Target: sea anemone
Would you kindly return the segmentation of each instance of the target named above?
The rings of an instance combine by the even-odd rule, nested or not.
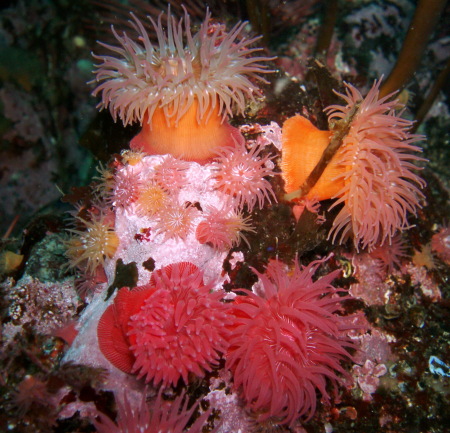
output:
[[[215,208],[208,209],[204,219],[198,225],[196,231],[196,239],[202,244],[209,244],[218,250],[228,250],[234,246],[237,246],[242,239],[248,243],[247,239],[242,232],[247,231],[254,232],[253,228],[250,224],[250,217],[245,218],[241,212],[237,213],[233,211],[226,213]]]
[[[97,267],[95,271],[91,274],[86,273],[82,273],[75,281],[75,288],[79,297],[83,300],[85,300],[90,296],[101,288],[103,284],[107,282],[107,278],[104,269],[101,267]]]
[[[91,219],[87,220],[77,216],[76,220],[84,225],[84,230],[72,229],[68,231],[73,235],[66,243],[66,254],[69,259],[69,263],[70,267],[81,267],[85,269],[88,274],[94,274],[99,266],[103,266],[106,258],[112,258],[117,250],[120,241],[112,226],[108,222],[109,218],[102,214],[96,216],[90,213]]]
[[[185,161],[181,160],[175,158],[170,155],[167,155],[164,160],[161,164],[155,167],[154,174],[154,179],[163,189],[177,190],[184,186],[186,182],[186,171],[189,167],[189,163]]]
[[[323,152],[328,145],[333,132],[320,130],[307,119],[299,114],[286,120],[283,125],[282,136],[282,157],[281,166],[283,179],[285,183],[284,188],[287,193],[291,193],[299,189],[317,164]],[[329,164],[324,172],[316,184],[303,198],[309,199],[324,200],[335,196],[342,189],[343,184],[334,180],[342,169],[334,164]]]
[[[115,183],[114,179],[114,175],[113,171],[104,165],[100,162],[96,169],[98,175],[93,177],[94,183],[93,188],[93,192],[101,196],[111,198]]]
[[[249,48],[258,38],[246,38],[243,34],[246,23],[238,23],[227,33],[222,26],[210,26],[210,12],[206,11],[206,16],[197,33],[193,35],[190,26],[190,19],[186,9],[184,19],[178,20],[170,14],[170,7],[167,14],[167,30],[163,28],[161,12],[157,22],[148,16],[157,36],[158,44],[154,46],[141,22],[134,14],[130,23],[140,37],[135,42],[124,32],[121,37],[112,27],[113,34],[121,46],[102,45],[118,56],[93,56],[102,62],[97,66],[96,81],[100,83],[94,91],[94,95],[101,94],[102,100],[98,106],[100,109],[109,108],[114,119],[120,118],[125,125],[137,121],[143,126],[141,133],[131,141],[131,149],[140,149],[148,153],[169,154],[189,160],[204,160],[210,158],[219,146],[233,145],[234,140],[242,141],[238,131],[227,123],[226,118],[244,112],[246,99],[253,101],[262,94],[253,81],[267,82],[259,74],[273,72],[261,63],[272,59],[263,56],[251,57],[261,48]]]
[[[402,118],[394,112],[398,106],[398,100],[392,100],[392,94],[379,99],[379,87],[380,81],[376,81],[365,98],[351,84],[346,84],[346,94],[337,94],[345,100],[346,106],[334,105],[327,108],[330,125],[334,126],[338,134],[343,124],[350,122],[349,131],[342,140],[342,144],[326,168],[319,180],[306,197],[322,199],[337,199],[330,208],[342,205],[329,234],[332,241],[344,242],[352,233],[356,249],[360,247],[371,249],[386,242],[390,243],[397,232],[409,228],[407,217],[408,212],[416,214],[423,196],[420,190],[426,183],[414,172],[417,168],[413,163],[424,159],[414,154],[422,149],[412,144],[423,139],[423,136],[410,133],[413,122]],[[289,191],[299,189],[321,157],[326,144],[328,131],[319,131],[306,119],[296,116],[300,122],[289,119],[283,132],[283,176]]]
[[[199,406],[198,400],[189,410],[188,405],[189,400],[183,393],[179,396],[168,406],[162,399],[162,391],[161,389],[153,405],[153,409],[150,409],[144,393],[139,405],[134,408],[124,392],[123,399],[117,399],[118,415],[118,420],[114,422],[104,414],[100,412],[97,420],[94,420],[94,425],[98,433],[158,433],[162,432],[167,433],[183,433],[192,416]],[[201,433],[207,419],[211,413],[211,408],[198,417],[187,431],[190,433]],[[218,431],[216,427],[212,432]]]
[[[386,275],[386,273],[391,273],[394,271],[395,267],[400,268],[402,259],[408,256],[405,244],[403,243],[400,235],[397,235],[391,239],[390,245],[386,244],[386,243],[380,246],[376,246],[369,252],[370,256],[378,261],[380,266],[380,270],[382,275]]]
[[[128,373],[137,374],[139,378],[145,377],[145,381],[164,386],[176,385],[180,378],[187,384],[190,372],[201,377],[217,363],[221,353],[225,352],[228,346],[229,326],[233,319],[228,313],[228,305],[221,302],[224,295],[222,291],[213,291],[214,281],[207,284],[203,283],[203,273],[192,263],[183,262],[173,264],[153,272],[150,283],[131,290],[123,287],[118,293],[113,303],[105,312],[99,322],[98,329],[99,346],[106,358],[118,368]]]
[[[126,209],[139,198],[143,182],[139,173],[132,168],[128,169],[123,169],[118,171],[114,176],[114,184],[112,194],[108,199],[114,207],[120,207]]]
[[[333,105],[327,108],[330,122],[346,118],[357,103],[361,103],[352,121],[350,132],[345,138],[339,153],[339,164],[348,168],[337,177],[336,181],[344,181],[344,186],[337,195],[338,199],[332,206],[344,204],[334,221],[330,236],[334,241],[339,235],[342,242],[349,232],[353,233],[355,247],[361,245],[370,249],[379,244],[390,243],[397,231],[409,228],[407,217],[408,212],[415,214],[421,206],[419,200],[424,197],[420,190],[425,186],[425,181],[412,171],[418,169],[413,163],[424,159],[412,154],[422,150],[411,143],[423,140],[423,136],[409,133],[413,122],[396,115],[397,100],[391,100],[392,94],[378,99],[380,80],[373,85],[365,99],[355,87],[347,84],[346,94],[338,94],[347,102],[346,106]]]
[[[138,151],[134,151],[126,149],[121,152],[121,159],[123,164],[134,166],[141,162],[146,155],[145,153]]]
[[[214,187],[223,192],[229,196],[228,201],[223,205],[228,207],[232,206],[241,211],[245,205],[250,213],[253,209],[257,202],[261,210],[266,199],[270,204],[272,198],[275,202],[277,201],[270,182],[264,177],[275,175],[275,172],[270,168],[272,156],[270,155],[261,156],[262,146],[255,145],[248,153],[244,145],[234,148],[226,148],[219,151],[214,163],[214,173],[210,176],[215,182]]]
[[[163,207],[159,213],[158,219],[154,227],[156,233],[164,235],[164,240],[170,239],[181,240],[185,240],[191,232],[193,228],[193,222],[198,213],[197,209],[189,203],[182,205],[172,202]]]
[[[155,182],[148,182],[145,186],[141,187],[138,197],[136,201],[136,214],[142,217],[145,216],[151,216],[156,215],[160,211],[168,204],[169,200],[169,196],[166,190],[161,187],[160,185]]]
[[[238,295],[232,308],[236,321],[233,326],[225,365],[233,372],[235,389],[240,390],[247,406],[260,416],[261,421],[273,417],[277,422],[292,425],[298,417],[312,418],[316,408],[317,390],[322,394],[322,400],[329,401],[330,397],[326,389],[327,381],[335,388],[342,380],[337,374],[348,377],[340,362],[351,358],[347,350],[355,346],[343,333],[348,328],[343,317],[336,314],[345,298],[335,296],[340,291],[330,284],[340,274],[339,269],[313,282],[312,277],[323,260],[318,260],[301,269],[296,262],[292,275],[288,276],[284,265],[277,261],[271,262],[264,275],[258,273],[264,292],[262,297],[248,290],[242,290],[246,295]]]

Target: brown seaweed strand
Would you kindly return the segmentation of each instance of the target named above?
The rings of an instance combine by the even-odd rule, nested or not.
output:
[[[268,2],[264,0],[246,0],[246,7],[249,20],[255,33],[262,35],[262,42],[267,46],[269,42],[270,36],[270,14],[268,8]]]
[[[396,63],[392,71],[380,89],[380,98],[396,91],[400,90],[407,84],[414,74],[422,58],[430,36],[435,29],[447,0],[419,0],[412,20]]]
[[[322,23],[317,40],[317,43],[315,49],[316,57],[318,57],[322,60],[325,60],[330,46],[338,14],[338,0],[331,0],[326,3],[325,12]]]
[[[426,96],[426,97],[416,114],[414,125],[410,132],[415,132],[422,122],[433,104],[436,98],[440,92],[447,82],[450,71],[450,58],[448,58],[445,67],[441,71],[435,81],[432,87]]]

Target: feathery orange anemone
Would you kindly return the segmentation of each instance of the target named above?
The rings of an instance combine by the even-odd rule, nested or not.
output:
[[[197,122],[198,101],[196,99],[186,113],[178,121],[168,119],[161,108],[155,110],[151,120],[145,116],[140,133],[131,140],[130,149],[141,150],[149,154],[170,154],[177,158],[191,161],[204,161],[215,155],[217,149],[224,147],[234,147],[236,143],[242,143],[243,139],[238,129],[230,125],[226,120],[224,121],[217,106],[208,118],[203,118]]]
[[[101,55],[93,57],[101,61],[96,70],[96,80],[99,84],[92,94],[101,94],[102,100],[98,106],[101,110],[108,107],[115,121],[119,117],[125,125],[138,121],[144,128],[131,142],[131,149],[139,149],[150,154],[169,154],[182,159],[201,161],[208,159],[215,155],[218,148],[233,145],[244,140],[237,129],[228,124],[227,119],[237,113],[244,114],[247,99],[253,101],[262,94],[256,82],[267,82],[260,74],[273,72],[261,63],[273,59],[253,54],[262,48],[250,48],[259,37],[247,38],[244,34],[245,22],[239,22],[227,33],[224,26],[210,22],[211,13],[207,10],[205,19],[197,33],[192,35],[189,16],[185,9],[185,17],[179,20],[170,15],[170,6],[167,15],[167,27],[163,28],[161,12],[156,22],[148,16],[157,36],[157,44],[152,43],[142,23],[132,14],[131,24],[139,36],[134,41],[125,33],[121,36],[112,28],[113,33],[120,46],[101,45],[114,53],[116,57]]]
[[[282,176],[285,183],[285,189],[286,193],[294,192],[300,188],[319,161],[322,154],[329,143],[333,132],[320,130],[307,119],[299,114],[286,120],[283,126],[282,143],[282,159],[281,164],[282,172]],[[340,190],[343,186],[343,181],[334,181],[337,175],[342,172],[343,167],[338,164],[335,157],[327,167],[318,181],[305,197],[309,199],[325,200],[334,197]]]
[[[379,98],[380,80],[375,82],[365,98],[351,84],[346,84],[346,94],[338,94],[344,101],[346,105],[332,105],[325,110],[329,117],[329,125],[335,125],[335,132],[319,131],[307,120],[298,116],[285,122],[282,145],[283,159],[282,166],[287,192],[303,191],[303,183],[315,167],[328,143],[339,146],[321,176],[306,197],[322,200],[330,198],[336,199],[331,208],[342,205],[334,221],[328,237],[335,241],[342,242],[352,235],[355,247],[372,249],[386,242],[390,245],[397,232],[409,228],[408,213],[416,214],[421,205],[420,201],[424,196],[420,190],[426,184],[415,172],[418,168],[413,163],[425,160],[415,154],[422,150],[413,144],[425,137],[410,133],[413,122],[401,117],[402,111],[397,112],[399,104],[391,95]]]

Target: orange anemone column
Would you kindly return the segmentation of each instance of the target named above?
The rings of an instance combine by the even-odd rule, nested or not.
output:
[[[219,148],[227,146],[234,146],[238,143],[242,143],[243,138],[238,129],[230,125],[226,119],[220,113],[218,104],[199,121],[197,115],[198,103],[196,99],[184,115],[178,120],[167,117],[163,108],[157,107],[149,123],[148,117],[144,118],[142,131],[130,142],[130,148],[134,150],[140,150],[150,154],[169,154],[181,159],[200,162],[205,161],[215,156]]]
[[[285,190],[288,194],[299,189],[320,160],[323,152],[328,145],[333,132],[320,130],[304,117],[297,115],[286,120],[283,126],[282,135],[282,160],[281,164],[282,172],[282,176],[285,182]],[[318,181],[305,197],[311,199],[324,200],[336,197],[344,185],[342,178],[335,180],[346,168],[336,163],[339,152],[333,158],[322,174]]]

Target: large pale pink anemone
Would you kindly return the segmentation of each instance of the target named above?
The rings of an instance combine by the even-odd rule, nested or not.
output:
[[[322,396],[322,400],[329,401],[330,396],[327,390],[327,382],[336,391],[336,386],[349,376],[339,362],[352,358],[346,349],[355,347],[343,333],[348,327],[344,318],[335,313],[340,309],[342,301],[349,298],[337,296],[342,290],[334,288],[330,283],[340,274],[339,269],[313,282],[312,277],[323,260],[318,260],[300,270],[296,262],[292,276],[281,262],[270,262],[265,274],[258,274],[264,294],[260,296],[244,289],[245,294],[236,297],[232,310],[236,318],[226,359],[226,367],[233,372],[235,388],[239,390],[248,407],[258,414],[261,421],[272,417],[278,422],[291,425],[300,417],[311,418],[316,410],[317,390]]]
[[[205,371],[211,371],[213,366],[217,365],[221,353],[225,352],[228,346],[229,326],[234,318],[228,313],[228,305],[221,302],[224,295],[223,291],[213,291],[214,282],[204,284],[202,271],[191,263],[181,261],[154,271],[149,284],[132,289],[122,288],[117,294],[113,304],[107,308],[99,322],[97,332],[100,349],[106,358],[116,367],[127,373],[134,374],[148,382],[165,387],[172,385],[176,386],[180,378],[187,384],[190,374],[202,377]]]
[[[342,241],[352,234],[356,248],[360,247],[372,249],[377,246],[386,243],[390,244],[397,233],[410,227],[407,219],[408,213],[416,214],[421,205],[420,201],[424,196],[420,190],[426,183],[414,172],[419,168],[413,163],[425,160],[416,155],[422,149],[412,144],[425,138],[410,132],[413,122],[401,117],[403,112],[396,113],[399,101],[392,99],[392,94],[379,99],[380,79],[373,86],[364,99],[358,89],[346,83],[346,94],[339,94],[347,105],[334,105],[327,108],[330,123],[346,118],[358,102],[360,105],[352,121],[350,130],[336,156],[335,163],[345,169],[332,180],[336,183],[344,185],[335,196],[337,199],[332,207],[344,204],[334,221],[329,237],[334,241]]]
[[[121,37],[113,27],[112,32],[121,46],[101,45],[113,52],[116,56],[93,56],[102,62],[97,66],[96,81],[100,83],[94,91],[94,95],[101,94],[102,100],[98,106],[100,109],[109,108],[114,119],[120,118],[125,125],[138,121],[143,127],[142,131],[131,143],[131,148],[143,150],[148,153],[169,154],[188,160],[204,160],[210,158],[218,147],[234,145],[235,141],[242,142],[242,137],[236,128],[230,126],[226,119],[236,113],[244,114],[247,99],[253,101],[262,94],[256,82],[267,82],[259,74],[271,72],[266,66],[260,63],[271,58],[252,55],[261,48],[250,48],[258,38],[246,38],[244,34],[245,22],[237,24],[227,33],[222,25],[210,23],[211,16],[209,10],[197,33],[192,35],[189,16],[185,10],[185,18],[178,20],[170,14],[170,7],[167,14],[167,29],[163,28],[161,12],[157,22],[148,16],[158,38],[157,44],[152,43],[142,23],[133,14],[130,23],[138,35],[138,40],[132,40],[125,32]]]

